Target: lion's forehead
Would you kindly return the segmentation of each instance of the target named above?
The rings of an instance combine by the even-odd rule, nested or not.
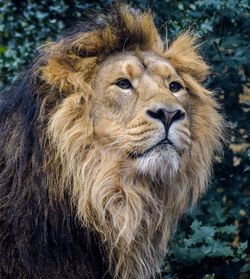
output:
[[[153,76],[157,75],[167,79],[171,77],[179,77],[173,66],[163,57],[157,56],[156,54],[148,52],[140,52],[138,53],[125,53],[117,54],[113,56],[106,59],[101,67],[100,74],[106,76],[111,76],[115,78],[118,77],[127,77],[133,79],[139,78],[146,72],[148,75]]]

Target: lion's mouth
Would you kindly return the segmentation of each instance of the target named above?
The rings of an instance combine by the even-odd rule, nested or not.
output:
[[[159,151],[170,146],[174,149],[176,150],[176,148],[174,144],[167,138],[164,139],[160,141],[159,142],[148,149],[141,153],[137,152],[133,152],[129,153],[129,156],[131,159],[135,159],[146,156],[147,155],[152,151],[158,148],[159,150]]]

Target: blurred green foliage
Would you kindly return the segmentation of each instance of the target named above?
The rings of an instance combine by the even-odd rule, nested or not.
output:
[[[212,66],[212,73],[206,82],[208,87],[214,90],[222,104],[231,130],[231,138],[230,145],[226,148],[223,160],[219,158],[214,171],[215,175],[209,193],[201,201],[197,207],[188,212],[182,221],[172,242],[168,256],[162,268],[163,278],[182,278],[224,279],[248,278],[247,274],[250,270],[248,241],[250,234],[249,222],[250,186],[250,81],[250,5],[249,0],[213,0],[195,1],[179,0],[151,1],[135,0],[129,2],[134,6],[144,9],[150,7],[155,15],[155,20],[160,32],[170,40],[183,30],[190,29],[201,38],[203,54],[208,63]],[[48,0],[35,1],[1,0],[0,5],[0,89],[5,88],[16,80],[19,74],[34,58],[38,47],[58,38],[69,27],[74,26],[77,20],[81,20],[88,9],[96,10],[107,7],[114,1]]]

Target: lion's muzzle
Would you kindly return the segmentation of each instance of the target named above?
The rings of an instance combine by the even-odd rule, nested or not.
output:
[[[146,114],[147,113],[151,118],[161,121],[164,126],[166,134],[166,139],[167,139],[170,126],[176,121],[182,120],[185,118],[185,114],[184,110],[180,107],[176,108],[161,107],[154,111],[155,110],[147,110]]]

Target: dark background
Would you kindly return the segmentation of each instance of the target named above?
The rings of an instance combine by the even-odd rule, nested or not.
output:
[[[199,206],[193,209],[185,215],[172,242],[168,256],[162,268],[163,279],[178,278],[226,279],[247,278],[250,270],[248,241],[250,234],[250,222],[249,217],[250,195],[250,99],[250,9],[249,0],[229,0],[179,1],[175,0],[149,1],[139,0],[135,1],[122,1],[142,9],[151,8],[155,16],[155,21],[162,35],[170,40],[183,30],[190,29],[202,40],[202,53],[206,60],[212,67],[212,72],[206,83],[209,88],[214,90],[222,105],[230,129],[230,143],[225,149],[223,158],[219,157],[214,169],[215,174],[208,193],[199,203]],[[70,27],[83,18],[88,9],[95,10],[106,8],[115,1],[46,0],[34,1],[10,1],[0,0],[0,88],[2,92],[17,79],[20,73],[32,60],[36,55],[39,46],[56,39]]]

